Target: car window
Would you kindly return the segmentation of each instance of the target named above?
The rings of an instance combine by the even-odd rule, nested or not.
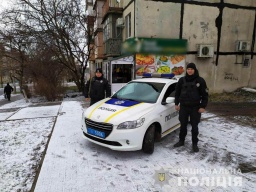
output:
[[[130,82],[116,93],[112,96],[116,98],[123,99],[134,100],[142,102],[155,103],[157,100],[162,90],[165,85],[164,83],[158,83],[152,82],[154,83],[148,82]]]
[[[164,101],[162,102],[166,101],[166,98],[169,97],[175,97],[175,88],[177,83],[174,83],[170,85],[167,89],[164,96],[162,101]]]

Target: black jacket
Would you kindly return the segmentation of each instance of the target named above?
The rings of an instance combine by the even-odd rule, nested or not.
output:
[[[89,98],[90,97],[91,99],[99,101],[100,100],[105,98],[106,97],[110,97],[111,95],[111,89],[110,85],[107,80],[103,77],[100,78],[94,77],[86,83],[85,88],[84,94],[85,98]]]
[[[11,94],[11,93],[13,90],[12,86],[11,86],[8,84],[7,84],[4,89],[4,93],[7,94]]]
[[[194,106],[198,106],[201,108],[206,108],[206,107],[208,103],[208,89],[205,80],[201,77],[199,75],[197,70],[194,76],[189,76],[187,73],[185,77],[181,77],[178,82],[176,86],[175,99],[175,105]]]

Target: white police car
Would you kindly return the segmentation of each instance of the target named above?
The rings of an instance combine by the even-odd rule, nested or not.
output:
[[[142,149],[146,153],[153,153],[154,149],[154,142],[159,140],[179,127],[178,113],[175,109],[174,98],[176,82],[179,80],[175,79],[149,78],[144,78],[131,81],[123,87],[111,97],[102,100],[96,103],[85,110],[82,117],[82,125],[83,135],[90,141],[114,150],[127,151],[138,150]]]

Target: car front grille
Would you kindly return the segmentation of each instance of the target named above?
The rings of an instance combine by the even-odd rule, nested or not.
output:
[[[106,137],[111,133],[113,129],[113,125],[108,123],[96,122],[91,120],[87,118],[85,118],[85,121],[86,127],[90,127],[91,128],[99,131],[104,132]]]

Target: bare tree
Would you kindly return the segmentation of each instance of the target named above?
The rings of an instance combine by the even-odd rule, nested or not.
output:
[[[83,89],[84,83],[84,75],[88,60],[93,47],[89,46],[89,42],[87,41],[88,31],[86,21],[87,21],[85,11],[84,0],[18,0],[19,5],[7,11],[3,15],[2,21],[6,26],[5,31],[22,30],[28,39],[33,41],[33,43],[40,44],[52,51],[59,63],[69,71],[80,91]]]
[[[24,79],[24,70],[26,65],[27,59],[26,51],[26,47],[24,43],[25,41],[28,42],[21,34],[20,31],[0,31],[1,41],[1,43],[3,47],[1,53],[2,60],[4,60],[4,62],[2,62],[2,69],[3,69],[9,73],[9,77],[12,83],[13,82],[18,81],[20,85],[20,87],[23,87]]]
[[[65,69],[59,65],[57,58],[55,56],[51,50],[47,47],[43,47],[39,45],[38,49],[37,54],[30,58],[30,65],[28,68],[28,73],[30,78],[34,83],[35,93],[39,94],[40,95],[45,96],[48,101],[53,101],[57,99],[63,92],[64,90],[62,84],[62,77],[64,72],[65,74]]]
[[[0,31],[1,43],[3,48],[0,54],[2,58],[2,64],[1,68],[2,70],[1,72],[6,75],[8,75],[11,82],[14,83],[14,90],[16,93],[16,86],[15,82],[18,81],[21,88],[22,86],[23,88],[24,76],[24,71],[26,59],[24,40],[22,36],[20,36],[20,33],[12,30],[8,31],[6,30],[2,30]]]

